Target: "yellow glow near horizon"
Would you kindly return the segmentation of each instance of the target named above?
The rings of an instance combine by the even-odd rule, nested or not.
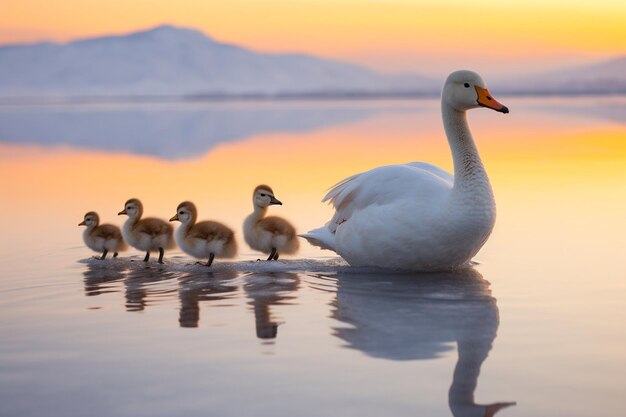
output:
[[[211,2],[195,0],[184,0],[174,3],[163,0],[136,0],[127,2],[63,0],[48,2],[37,0],[24,0],[4,5],[0,19],[0,42],[31,41],[46,38],[62,40],[139,30],[163,23],[195,27],[218,39],[265,51],[300,51],[318,55],[357,61],[392,70],[428,68],[433,63],[424,58],[435,57],[442,65],[460,60],[471,64],[483,62],[496,65],[501,60],[516,60],[523,63],[534,58],[550,62],[574,56],[608,56],[626,53],[626,6],[624,2],[603,0],[599,2],[568,1],[560,0],[551,2],[525,1],[496,3],[484,1],[471,1],[349,0],[282,0]]]
[[[417,132],[408,129],[402,116],[387,115],[351,125],[301,134],[295,142],[291,134],[264,134],[244,141],[220,145],[199,159],[175,162],[156,160],[148,157],[66,149],[57,149],[1,144],[0,149],[0,177],[20,179],[0,182],[0,193],[6,201],[19,201],[23,208],[23,215],[44,227],[79,236],[79,231],[68,227],[81,221],[85,211],[98,210],[105,221],[120,224],[123,219],[116,216],[126,199],[139,196],[146,204],[146,215],[171,216],[177,204],[188,199],[196,202],[203,218],[217,218],[233,227],[241,237],[241,222],[251,209],[250,194],[258,183],[270,183],[284,204],[277,213],[292,220],[299,230],[307,230],[325,223],[333,211],[320,202],[326,189],[346,176],[381,165],[407,162],[414,159],[424,160],[448,170],[452,169],[450,151],[439,126],[432,124]],[[623,128],[600,123],[590,128],[578,129],[573,133],[569,128],[543,125],[539,137],[534,126],[517,125],[515,129],[481,125],[475,128],[480,134],[479,147],[500,201],[517,201],[520,190],[531,190],[535,194],[545,192],[551,201],[560,201],[555,195],[578,195],[582,191],[624,201],[623,186],[625,179],[626,145],[623,140]],[[266,155],[268,149],[273,149],[271,165],[258,155]],[[21,227],[8,219],[5,228]],[[46,216],[39,215],[45,206]],[[310,247],[304,251],[317,251]]]

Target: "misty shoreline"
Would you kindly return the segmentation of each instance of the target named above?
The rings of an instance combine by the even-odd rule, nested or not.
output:
[[[184,103],[203,102],[224,103],[239,102],[278,102],[301,101],[366,101],[389,100],[411,100],[434,99],[439,98],[439,93],[409,92],[374,93],[370,92],[338,92],[258,94],[216,94],[172,95],[122,95],[100,96],[39,96],[17,97],[0,97],[0,105],[85,104],[144,103]],[[592,96],[605,97],[617,97],[626,95],[626,91],[621,90],[610,92],[600,90],[594,91],[561,91],[557,92],[547,91],[503,91],[499,90],[498,97],[588,97]]]

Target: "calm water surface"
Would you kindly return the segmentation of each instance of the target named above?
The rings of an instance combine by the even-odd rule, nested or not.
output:
[[[85,212],[96,209],[105,222],[122,223],[116,215],[128,197],[142,198],[148,215],[171,218],[178,203],[189,198],[197,203],[201,217],[224,221],[241,237],[241,222],[251,209],[250,194],[257,183],[270,183],[284,204],[271,212],[288,218],[302,231],[325,223],[332,211],[318,201],[330,185],[350,174],[384,164],[423,160],[452,169],[436,101],[343,102],[0,105],[0,225],[4,234],[0,244],[0,416],[10,416],[486,416],[489,404],[517,402],[497,413],[502,416],[623,416],[626,405],[626,215],[626,98],[501,98],[512,109],[509,116],[478,109],[470,114],[470,123],[494,187],[498,206],[497,228],[470,270],[453,273],[404,274],[347,267],[339,258],[303,243],[299,254],[271,264],[254,261],[259,257],[240,240],[239,258],[205,269],[177,250],[166,254],[166,265],[142,264],[142,254],[131,249],[116,260],[97,261],[82,244],[80,222]]]

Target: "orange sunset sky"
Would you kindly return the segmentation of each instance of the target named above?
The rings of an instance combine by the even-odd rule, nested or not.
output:
[[[219,40],[262,51],[277,52],[302,52],[360,63],[379,70],[391,72],[414,72],[434,75],[460,67],[475,69],[486,75],[509,73],[519,73],[587,63],[626,54],[626,0],[546,0],[473,1],[451,0],[429,1],[407,0],[181,0],[174,2],[170,0],[28,0],[12,1],[2,0],[0,11],[0,44],[21,43],[45,40],[60,41],[111,34],[122,34],[166,23],[197,28]]]

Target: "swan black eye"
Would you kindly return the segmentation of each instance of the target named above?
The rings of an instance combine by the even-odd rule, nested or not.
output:
[[[185,213],[183,211],[178,211],[180,212],[177,214],[182,215]]]
[[[259,195],[263,196],[261,197],[265,197],[267,195],[263,193]]]
[[[464,87],[467,88],[471,87],[470,86],[470,84],[468,83],[464,83]]]

